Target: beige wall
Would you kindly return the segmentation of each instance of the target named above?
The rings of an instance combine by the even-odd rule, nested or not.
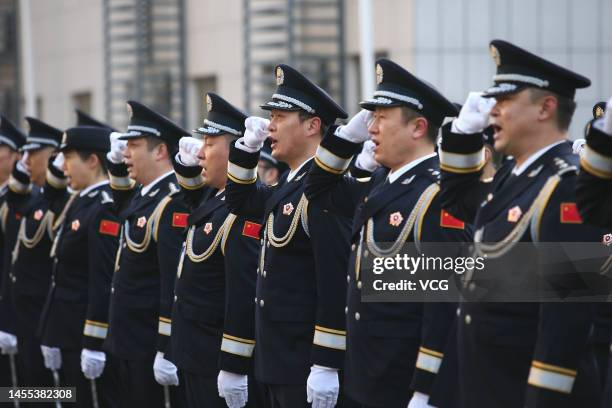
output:
[[[73,110],[72,94],[91,92],[92,96],[91,106],[93,115],[103,119],[104,109],[104,82],[102,0],[31,0],[32,39],[34,51],[35,77],[36,94],[42,98],[43,110],[43,119],[56,126],[62,128],[74,125],[75,117]]]

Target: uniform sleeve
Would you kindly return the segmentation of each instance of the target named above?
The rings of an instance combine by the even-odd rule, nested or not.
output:
[[[28,204],[32,196],[32,183],[28,174],[19,170],[16,162],[13,167],[12,172],[9,178],[7,196],[7,204],[12,210],[23,215],[27,214]]]
[[[481,183],[480,178],[485,162],[485,158],[483,138],[481,133],[471,134],[459,134],[451,132],[451,123],[442,127],[442,141],[439,151],[441,178],[441,184],[440,198],[442,207],[455,216],[469,223],[473,222],[480,204],[486,197],[491,183]]]
[[[578,368],[582,350],[586,350],[595,312],[594,303],[564,302],[541,302],[539,313],[539,322],[535,349],[529,374],[525,407],[570,407],[569,395],[572,391],[579,372]],[[540,252],[540,273],[545,282],[552,287],[570,289],[566,284],[574,282],[581,272],[578,266],[561,246],[553,243],[568,242],[597,242],[601,240],[601,232],[596,228],[583,224],[576,207],[573,178],[571,175],[569,180],[563,179],[551,196],[542,216],[539,241],[552,243],[552,247]]]
[[[349,167],[353,156],[361,150],[361,144],[353,143],[339,137],[334,134],[336,127],[331,127],[326,134],[317,150],[314,162],[307,177],[305,191],[306,196],[311,203],[339,215],[352,218],[360,198],[366,193],[369,183],[360,181],[345,174]]]
[[[161,213],[154,234],[154,238],[157,243],[157,253],[160,276],[160,300],[158,334],[157,350],[165,352],[171,332],[171,312],[173,301],[175,280],[177,272],[177,268],[185,238],[185,229],[187,226],[188,211],[180,194],[172,197],[172,198]]]
[[[412,389],[430,396],[438,373],[445,357],[448,341],[456,314],[457,302],[450,300],[446,302],[424,302],[423,307],[423,315],[421,335],[421,340],[414,373],[411,385]],[[435,198],[428,209],[421,229],[422,233],[420,238],[422,251],[428,256],[445,257],[455,257],[460,255],[461,245],[449,245],[448,243],[456,243],[465,242],[469,239],[466,224],[448,213],[441,208],[439,199]],[[433,279],[447,279],[452,286],[453,273],[437,272],[435,276],[427,276]],[[436,243],[444,243],[437,246]]]
[[[181,188],[183,194],[186,200],[187,205],[192,209],[198,206],[204,194],[207,190],[204,180],[201,174],[203,168],[199,166],[187,166],[183,165],[177,161],[175,155],[172,159],[173,165],[177,180]]]
[[[102,345],[107,333],[110,290],[112,278],[114,271],[114,265],[118,247],[118,239],[120,231],[120,224],[113,211],[112,202],[100,204],[99,210],[90,223],[88,231],[88,257],[89,263],[88,286],[88,303],[84,328],[83,347],[89,349],[102,350]]]
[[[346,275],[349,253],[351,219],[338,216],[314,206],[308,206],[308,224],[315,265],[315,273],[317,296],[317,304],[311,360],[313,364],[340,369],[343,367],[346,342],[345,316],[344,311],[346,295]]]
[[[225,266],[225,314],[223,334],[219,364],[219,369],[246,375],[250,370],[255,341],[254,324],[255,313],[253,299],[255,295],[259,249],[259,235],[261,227],[261,221],[237,217],[230,228],[229,235],[223,247]]]
[[[112,190],[114,206],[116,212],[119,213],[128,206],[136,187],[136,182],[128,177],[128,172],[127,167],[124,163],[115,164],[107,160],[106,162],[109,175],[110,186]]]
[[[591,125],[586,136],[587,144],[584,153],[581,158],[581,171],[578,176],[576,192],[579,209],[584,221],[591,224],[612,227],[612,184],[612,137]]]
[[[59,215],[63,209],[70,195],[67,191],[67,185],[68,183],[67,178],[63,173],[63,171],[58,169],[52,164],[55,156],[52,156],[48,162],[45,185],[43,190],[43,194],[49,206],[49,210],[54,214]]]
[[[253,153],[246,152],[236,147],[234,141],[230,147],[228,167],[228,178],[226,186],[226,205],[232,213],[249,217],[260,218],[264,216],[266,199],[271,196],[276,187],[269,187],[257,182],[257,169],[259,158],[259,152]]]

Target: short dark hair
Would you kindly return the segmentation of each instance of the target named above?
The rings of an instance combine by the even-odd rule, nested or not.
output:
[[[95,155],[97,157],[100,164],[101,169],[100,170],[105,174],[107,173],[106,158],[106,154],[102,152],[97,151],[77,150],[76,151],[76,152],[82,161],[84,161],[88,160],[91,155]]]
[[[427,137],[430,142],[435,145],[439,131],[439,127],[434,125],[430,120],[426,118],[421,114],[410,108],[406,106],[400,106],[401,111],[403,120],[405,124],[417,118],[421,117],[426,119],[428,124]]]
[[[560,130],[565,131],[569,129],[573,115],[575,111],[576,107],[575,101],[569,98],[550,91],[536,88],[529,88],[531,101],[535,102],[540,99],[547,96],[554,96],[557,100],[557,113],[556,118],[557,126]]]
[[[319,117],[321,120],[320,135],[322,136],[326,133],[327,129],[327,127],[320,116],[314,115],[302,110],[298,110],[299,119],[301,123],[307,120],[315,117]]]
[[[151,151],[156,147],[162,144],[166,144],[164,140],[159,137],[151,136],[146,136],[145,139],[146,139],[147,147],[148,150]]]

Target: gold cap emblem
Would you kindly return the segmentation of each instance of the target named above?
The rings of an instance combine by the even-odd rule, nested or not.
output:
[[[604,115],[604,111],[602,107],[601,106],[597,106],[595,111],[595,115],[594,115],[596,119],[599,118],[600,118]]]
[[[61,144],[66,144],[67,140],[67,134],[65,131],[62,136]]]
[[[128,104],[130,103],[126,104],[127,108],[128,118],[131,120],[133,116],[133,110],[130,104]]]
[[[499,52],[495,46],[494,45],[490,45],[490,54],[497,66],[500,66],[501,64],[501,60]]]
[[[284,73],[281,67],[277,67],[276,72],[276,84],[278,85],[282,85],[284,82]]]
[[[380,64],[376,64],[376,83],[378,84],[382,83],[383,79],[383,70]]]
[[[206,96],[206,100],[207,110],[209,113],[212,109],[212,100],[208,94]]]

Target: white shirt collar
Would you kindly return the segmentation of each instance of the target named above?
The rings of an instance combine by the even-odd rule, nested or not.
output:
[[[423,156],[410,162],[406,164],[400,168],[394,171],[389,171],[388,177],[389,183],[392,183],[398,179],[404,174],[408,171],[427,159],[437,156],[435,152],[428,155]]]
[[[103,181],[93,184],[80,191],[79,196],[80,197],[82,197],[90,192],[94,189],[100,186],[109,184],[109,180],[103,180]]]
[[[141,196],[144,196],[160,181],[173,173],[173,170],[170,171],[162,175],[147,185],[142,187],[141,190]]]
[[[222,194],[225,190],[225,188],[222,189],[216,192],[215,197],[216,197]]]
[[[287,182],[292,181],[292,180],[306,163],[310,161],[314,156],[312,156],[303,162],[299,167],[294,170],[291,170],[288,175],[287,178]]]
[[[551,144],[539,150],[533,154],[524,162],[519,166],[515,166],[512,171],[512,174],[517,176],[523,173],[527,168],[548,151],[554,147],[560,144],[566,142],[563,140]]]

